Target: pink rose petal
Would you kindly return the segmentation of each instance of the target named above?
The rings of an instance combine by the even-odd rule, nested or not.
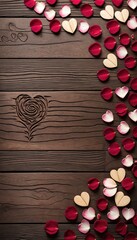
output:
[[[119,132],[119,133],[123,134],[127,134],[130,129],[129,125],[124,121],[122,121],[121,120],[120,125],[118,125],[117,129]]]
[[[126,48],[123,46],[121,45],[117,47],[116,52],[117,56],[119,59],[123,59],[127,56],[128,52]]]
[[[133,208],[123,208],[122,210],[122,214],[126,221],[128,221],[134,217],[135,216],[135,212]]]
[[[120,213],[118,208],[116,206],[112,206],[110,209],[110,210],[107,214],[108,219],[113,220],[115,220],[119,218],[120,217]]]
[[[127,21],[127,25],[129,29],[135,30],[137,27],[137,18],[135,16],[131,16],[129,20]]]
[[[135,110],[128,113],[129,118],[133,121],[136,122],[137,122],[137,109],[135,109]]]
[[[114,118],[113,113],[109,110],[107,110],[105,114],[102,115],[102,120],[105,122],[109,122],[107,123],[113,122]]]
[[[83,34],[87,32],[88,32],[89,28],[89,24],[85,21],[81,21],[79,24],[78,28],[79,32],[83,33]]]
[[[70,15],[71,14],[71,10],[69,6],[68,5],[65,5],[61,7],[63,8],[59,11],[59,15],[63,18],[64,18]]]
[[[125,98],[129,91],[129,88],[125,86],[121,87],[116,88],[115,93],[117,96],[123,99]]]
[[[88,221],[85,219],[84,218],[78,226],[78,230],[82,233],[85,234],[89,232],[90,228],[90,226],[89,221]]]
[[[112,189],[112,188],[116,188],[117,186],[116,182],[111,178],[105,178],[103,181],[103,185],[107,188]]]
[[[126,157],[122,159],[122,164],[127,167],[131,167],[132,166],[134,161],[133,162],[133,158],[132,155],[127,155]]]
[[[137,1],[135,0],[128,0],[127,3],[130,8],[134,10],[137,8]]]
[[[34,8],[34,11],[39,14],[42,14],[44,10],[46,5],[45,4],[44,2],[37,2]]]
[[[83,210],[82,215],[84,218],[90,221],[94,219],[95,217],[95,211],[92,207],[88,207],[90,208]]]
[[[44,11],[44,15],[48,21],[50,21],[54,19],[56,14],[56,12],[52,9],[50,10],[46,10]]]
[[[112,197],[116,194],[117,190],[117,188],[110,189],[106,188],[103,189],[103,194],[107,197]]]

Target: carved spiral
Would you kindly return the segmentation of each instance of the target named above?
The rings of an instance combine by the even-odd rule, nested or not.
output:
[[[23,122],[28,126],[32,126],[41,121],[46,116],[48,105],[47,99],[45,97],[38,95],[33,98],[28,95],[24,94],[21,94],[15,99],[16,103],[16,111],[18,116],[22,121]]]

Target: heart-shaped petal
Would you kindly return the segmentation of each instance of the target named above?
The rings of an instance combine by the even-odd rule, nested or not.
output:
[[[59,15],[63,18],[64,18],[70,15],[71,13],[71,11],[70,6],[66,5],[65,5],[61,7],[63,8],[59,11]]]
[[[73,18],[72,18],[68,21],[66,20],[62,22],[62,26],[65,31],[72,34],[76,31],[77,25],[77,20]]]
[[[117,188],[110,189],[106,188],[103,189],[103,194],[107,197],[112,197],[116,194],[117,190]]]
[[[111,178],[106,178],[103,180],[103,184],[105,187],[110,189],[115,188],[117,187],[117,183]]]
[[[54,19],[56,14],[56,12],[52,9],[48,10],[45,10],[44,13],[44,17],[45,15],[46,19],[50,21]]]
[[[110,68],[116,68],[118,65],[117,58],[114,54],[110,53],[111,54],[108,54],[106,59],[104,59],[103,63],[105,67]]]
[[[126,47],[123,46],[121,45],[117,47],[116,52],[117,56],[119,59],[123,59],[127,56],[128,52],[126,48]]]
[[[34,11],[39,14],[42,14],[45,8],[46,4],[43,2],[37,2],[34,8]]]
[[[135,216],[135,212],[133,208],[123,208],[122,210],[122,214],[123,216],[127,221],[131,219]]]
[[[109,20],[114,18],[114,10],[112,6],[111,5],[107,5],[104,10],[101,10],[100,12],[100,16],[104,19]]]
[[[134,15],[132,16],[131,16],[127,23],[128,28],[134,30],[137,28],[137,19]]]
[[[121,181],[125,178],[126,172],[124,168],[120,168],[117,170],[114,169],[110,171],[110,174],[111,178],[118,182],[123,182]]]
[[[79,24],[78,29],[80,32],[84,34],[85,33],[89,30],[89,24],[85,21],[81,21]]]
[[[117,128],[117,129],[119,132],[119,133],[123,134],[127,134],[130,129],[129,125],[124,121],[121,121]]]
[[[135,0],[128,0],[127,3],[130,8],[134,10],[137,8],[137,1]]]
[[[83,210],[82,215],[84,218],[90,221],[94,219],[95,217],[95,211],[92,207],[88,207],[90,208]]]
[[[129,91],[129,88],[125,86],[121,87],[116,88],[115,93],[118,97],[123,98],[121,99],[125,98]]]
[[[132,121],[137,122],[137,109],[135,109],[135,110],[128,113],[128,115]]]
[[[133,162],[133,158],[132,155],[127,155],[126,157],[122,159],[122,164],[127,167],[131,167],[132,166],[134,161]]]
[[[120,207],[124,207],[128,205],[129,204],[131,200],[129,196],[125,195],[124,194],[124,193],[120,191],[118,192],[117,192],[115,196],[115,200],[116,206]]]
[[[119,210],[116,206],[113,206],[109,209],[111,210],[107,213],[107,217],[111,220],[114,220],[118,219],[120,215]]]
[[[128,9],[124,9],[121,11],[116,11],[115,14],[115,18],[119,21],[125,23],[129,17],[129,13]]]
[[[78,226],[78,230],[82,233],[85,234],[89,232],[90,228],[90,226],[89,222],[85,219],[84,218]]]
[[[108,122],[109,123],[113,121],[114,119],[113,113],[109,110],[107,110],[105,114],[102,115],[102,119],[104,122]]]

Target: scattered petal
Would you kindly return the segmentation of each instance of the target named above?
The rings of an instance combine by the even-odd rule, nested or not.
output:
[[[135,163],[132,169],[132,172],[135,178],[137,178],[137,165]]]
[[[85,234],[89,232],[90,228],[90,226],[89,222],[85,219],[84,218],[78,226],[78,230],[82,233]]]
[[[106,232],[102,239],[105,240],[115,240],[115,238],[111,233],[107,232],[107,234]]]
[[[84,17],[88,18],[92,16],[94,12],[92,6],[90,4],[86,3],[82,5],[80,9],[81,11],[81,13]]]
[[[137,8],[137,1],[135,0],[128,0],[127,3],[130,8],[134,10]]]
[[[107,214],[108,219],[113,220],[115,220],[119,218],[120,217],[120,213],[118,208],[116,206],[112,206],[110,209],[110,210]]]
[[[112,0],[112,3],[117,7],[119,7],[123,4],[124,0]]]
[[[89,33],[91,37],[96,38],[100,37],[102,34],[102,30],[100,26],[98,25],[92,25],[89,29]]]
[[[116,50],[117,57],[120,59],[124,59],[127,55],[128,54],[127,49],[123,46],[122,45],[118,46],[118,48]]]
[[[136,122],[137,122],[137,109],[135,109],[135,110],[128,113],[129,118],[133,121]]]
[[[83,34],[87,32],[88,32],[89,28],[89,24],[85,21],[82,20],[79,24],[78,28],[79,32],[83,33]]]
[[[36,2],[36,4],[34,8],[34,11],[39,14],[42,14],[44,10],[46,5],[45,4],[44,2]]]
[[[117,190],[117,188],[110,189],[106,188],[103,189],[103,194],[107,197],[112,197],[116,194]]]
[[[62,7],[60,11],[59,10],[59,15],[63,18],[64,18],[70,15],[71,14],[71,10],[69,5],[65,5],[63,6]]]
[[[30,23],[31,31],[35,33],[39,33],[42,29],[43,25],[42,27],[42,22],[38,19],[33,19]]]
[[[117,114],[122,117],[124,116],[128,113],[128,109],[126,105],[127,104],[121,103],[119,103],[117,104],[115,109]]]
[[[56,12],[52,9],[48,10],[46,10],[44,11],[44,15],[48,21],[50,21],[54,19],[56,14]]]
[[[107,229],[108,228],[108,224],[106,220],[96,220],[94,223],[93,227],[95,231],[99,232],[100,233],[104,233]]]
[[[120,30],[120,25],[117,20],[110,20],[107,24],[107,29],[109,30],[110,34],[114,35],[118,33]]]
[[[110,144],[108,148],[108,151],[110,155],[115,156],[119,155],[120,151],[121,153],[121,148],[119,144],[116,142],[114,142]]]
[[[133,218],[132,220],[133,224],[137,227],[137,213]]]
[[[89,189],[95,191],[97,188],[98,190],[98,188],[100,184],[99,180],[96,178],[90,178],[88,181],[88,185]]]
[[[111,99],[113,96],[113,92],[111,88],[105,87],[107,88],[102,89],[101,91],[101,95],[103,99],[107,101],[111,100]]]
[[[124,179],[123,179],[122,183],[121,181],[122,186],[125,190],[130,191],[132,188],[133,190],[134,184],[134,183],[133,179],[132,179],[128,177]]]
[[[125,236],[127,233],[128,228],[127,224],[123,222],[120,222],[116,224],[116,228],[115,229],[116,233],[120,234],[121,236]]]
[[[55,19],[51,21],[50,24],[50,30],[55,33],[59,33],[61,29],[61,22],[60,24],[59,20]]]
[[[133,208],[123,208],[122,210],[122,214],[126,221],[128,221],[134,217],[135,216],[135,212]]]
[[[76,240],[77,236],[76,238],[75,232],[71,230],[67,230],[64,234],[64,240]]]
[[[134,30],[137,28],[137,18],[135,16],[131,16],[127,23],[128,28]]]
[[[57,1],[58,0],[46,0],[46,2],[50,5],[55,5]]]
[[[78,216],[78,212],[76,208],[73,206],[69,206],[71,207],[67,207],[67,209],[65,211],[65,216],[67,220],[71,221],[75,221],[76,220]]]
[[[96,57],[97,57],[101,54],[102,50],[101,45],[97,42],[94,43],[89,46],[89,50],[90,54]]]
[[[103,133],[105,140],[110,141],[114,139],[116,135],[116,133],[113,128],[109,127],[107,128],[105,128]]]
[[[133,42],[132,41],[131,47],[132,51],[136,53],[137,53],[137,40]]]
[[[137,91],[137,78],[133,78],[130,83],[130,86],[132,90]]]
[[[35,7],[36,3],[36,0],[24,0],[24,2],[25,6],[31,9]]]
[[[115,93],[117,96],[123,99],[125,98],[129,91],[129,88],[125,86],[121,87],[116,88]]]
[[[95,211],[92,207],[88,207],[90,208],[83,210],[82,215],[84,218],[90,221],[94,219],[95,217]]]
[[[133,136],[136,140],[137,138],[137,127],[134,127],[133,130]]]
[[[123,83],[126,83],[130,78],[130,74],[127,69],[122,69],[118,71],[117,76],[119,80]]]
[[[130,105],[133,107],[137,107],[137,93],[131,93],[129,96],[128,100]]]
[[[97,74],[98,79],[102,82],[104,82],[108,80],[110,76],[110,74],[107,69],[102,69],[98,71]]]
[[[119,133],[123,134],[127,134],[129,132],[130,128],[128,124],[124,121],[121,121],[117,128],[117,129],[119,132]]]
[[[124,239],[125,240],[137,240],[137,234],[132,232],[128,232]]]
[[[110,37],[107,37],[104,41],[104,45],[107,50],[113,50],[114,49],[116,45],[116,41],[114,37],[108,36]]]
[[[45,228],[44,226],[45,231],[48,235],[52,236],[56,234],[57,234],[57,233],[59,230],[58,224],[55,220],[51,220],[47,222],[46,221]]]
[[[106,210],[108,206],[108,200],[104,198],[101,198],[97,200],[97,206],[98,208],[101,212]]]
[[[124,33],[123,33],[119,35],[120,44],[125,45],[123,46],[128,46],[130,44],[131,40],[131,39],[129,35],[130,34]]]
[[[70,0],[73,5],[76,6],[80,5],[82,1],[83,0]]]
[[[122,159],[122,164],[127,167],[131,167],[132,166],[134,161],[133,162],[133,158],[132,155],[127,155],[126,157]]]
[[[137,63],[135,58],[131,56],[129,56],[125,58],[125,67],[129,68],[127,69],[132,69],[136,67],[136,63]]]
[[[109,123],[113,122],[114,118],[113,113],[109,110],[107,110],[105,114],[102,115],[102,119],[104,122],[108,122]]]
[[[104,5],[105,1],[106,0],[94,0],[94,4],[99,7],[102,7]]]
[[[132,151],[134,149],[135,145],[135,141],[131,138],[126,138],[122,140],[122,144],[125,150],[128,151]]]
[[[105,187],[110,189],[115,188],[117,187],[117,183],[111,178],[106,178],[103,180],[103,184]]]
[[[94,236],[92,233],[88,233],[85,238],[85,240],[96,240],[95,234]]]

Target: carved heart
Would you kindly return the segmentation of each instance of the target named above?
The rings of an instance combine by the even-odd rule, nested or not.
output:
[[[120,168],[117,170],[114,169],[110,171],[110,175],[114,180],[118,182],[123,182],[121,181],[125,178],[126,172],[124,168]]]
[[[62,22],[62,26],[65,31],[70,33],[73,34],[76,30],[77,26],[77,22],[76,19],[72,18],[68,21],[66,20]]]
[[[90,197],[88,193],[86,192],[82,192],[81,195],[76,195],[74,198],[74,202],[79,206],[83,207],[87,207],[88,206],[90,201]]]
[[[107,57],[103,62],[103,64],[106,66],[104,67],[111,68],[116,68],[118,66],[117,59],[117,57],[113,54],[111,53],[107,55]]]
[[[125,23],[127,20],[129,16],[129,11],[126,9],[121,10],[123,11],[116,11],[115,14],[115,18],[119,21]]]
[[[111,5],[107,5],[105,8],[105,10],[100,11],[100,16],[104,19],[109,20],[114,18],[114,10],[112,6]]]
[[[122,207],[127,206],[130,202],[131,200],[129,196],[125,195],[124,194],[124,193],[120,191],[118,192],[117,193],[115,197],[115,202],[118,207]]]

